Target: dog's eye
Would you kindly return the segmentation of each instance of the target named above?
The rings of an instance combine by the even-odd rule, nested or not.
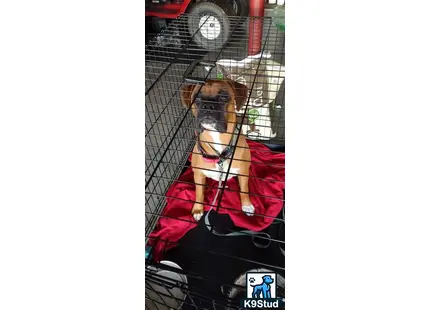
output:
[[[221,95],[220,94],[219,99],[221,102],[225,102],[228,101],[228,95]]]

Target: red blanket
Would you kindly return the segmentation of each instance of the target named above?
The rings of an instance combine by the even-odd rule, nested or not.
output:
[[[252,141],[247,141],[251,151],[252,164],[250,168],[249,191],[251,201],[255,208],[255,216],[247,216],[242,212],[237,178],[228,179],[224,192],[218,213],[229,215],[235,225],[242,228],[255,231],[260,231],[268,227],[280,212],[283,206],[283,190],[285,186],[285,157],[284,153],[275,153],[262,144]],[[163,252],[175,246],[177,242],[191,229],[198,226],[190,213],[195,199],[195,189],[192,170],[190,166],[169,189],[167,193],[167,203],[155,228],[149,237],[148,245],[153,247],[153,258],[157,261],[161,260]],[[208,187],[205,192],[205,211],[208,211],[216,193],[218,182],[214,180],[207,178]]]

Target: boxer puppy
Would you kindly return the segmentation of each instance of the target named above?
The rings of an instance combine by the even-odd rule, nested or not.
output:
[[[191,108],[196,120],[197,128],[196,132],[197,140],[193,153],[191,165],[194,173],[194,181],[196,185],[196,199],[191,212],[195,220],[199,221],[203,214],[204,208],[204,190],[207,177],[219,181],[220,177],[225,181],[227,171],[232,160],[227,180],[237,175],[240,188],[240,195],[242,210],[248,215],[254,215],[254,207],[251,203],[248,191],[248,183],[251,155],[245,137],[238,132],[236,112],[246,103],[248,90],[245,85],[229,80],[209,80],[203,85],[189,85],[181,88],[181,102],[187,108]],[[237,150],[233,149],[237,141]]]

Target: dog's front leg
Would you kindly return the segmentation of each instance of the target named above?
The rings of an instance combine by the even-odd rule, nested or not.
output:
[[[200,169],[194,169],[194,180],[196,188],[196,196],[193,208],[192,209],[192,214],[195,220],[199,221],[203,214],[204,210],[204,204],[203,206],[204,198],[204,190],[206,181],[206,177],[205,176]]]
[[[249,170],[240,173],[243,175],[238,176],[239,185],[240,189],[240,195],[243,213],[244,211],[246,215],[251,216],[254,214],[255,209],[251,202],[249,195],[249,190],[248,186],[249,178]]]

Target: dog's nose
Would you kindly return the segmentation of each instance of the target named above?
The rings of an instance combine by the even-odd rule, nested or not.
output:
[[[202,105],[202,108],[204,112],[204,114],[208,114],[215,110],[216,110],[216,105],[214,104],[208,103],[206,103]]]
[[[213,104],[209,103],[204,103],[202,106],[203,109],[212,109],[213,108]]]

